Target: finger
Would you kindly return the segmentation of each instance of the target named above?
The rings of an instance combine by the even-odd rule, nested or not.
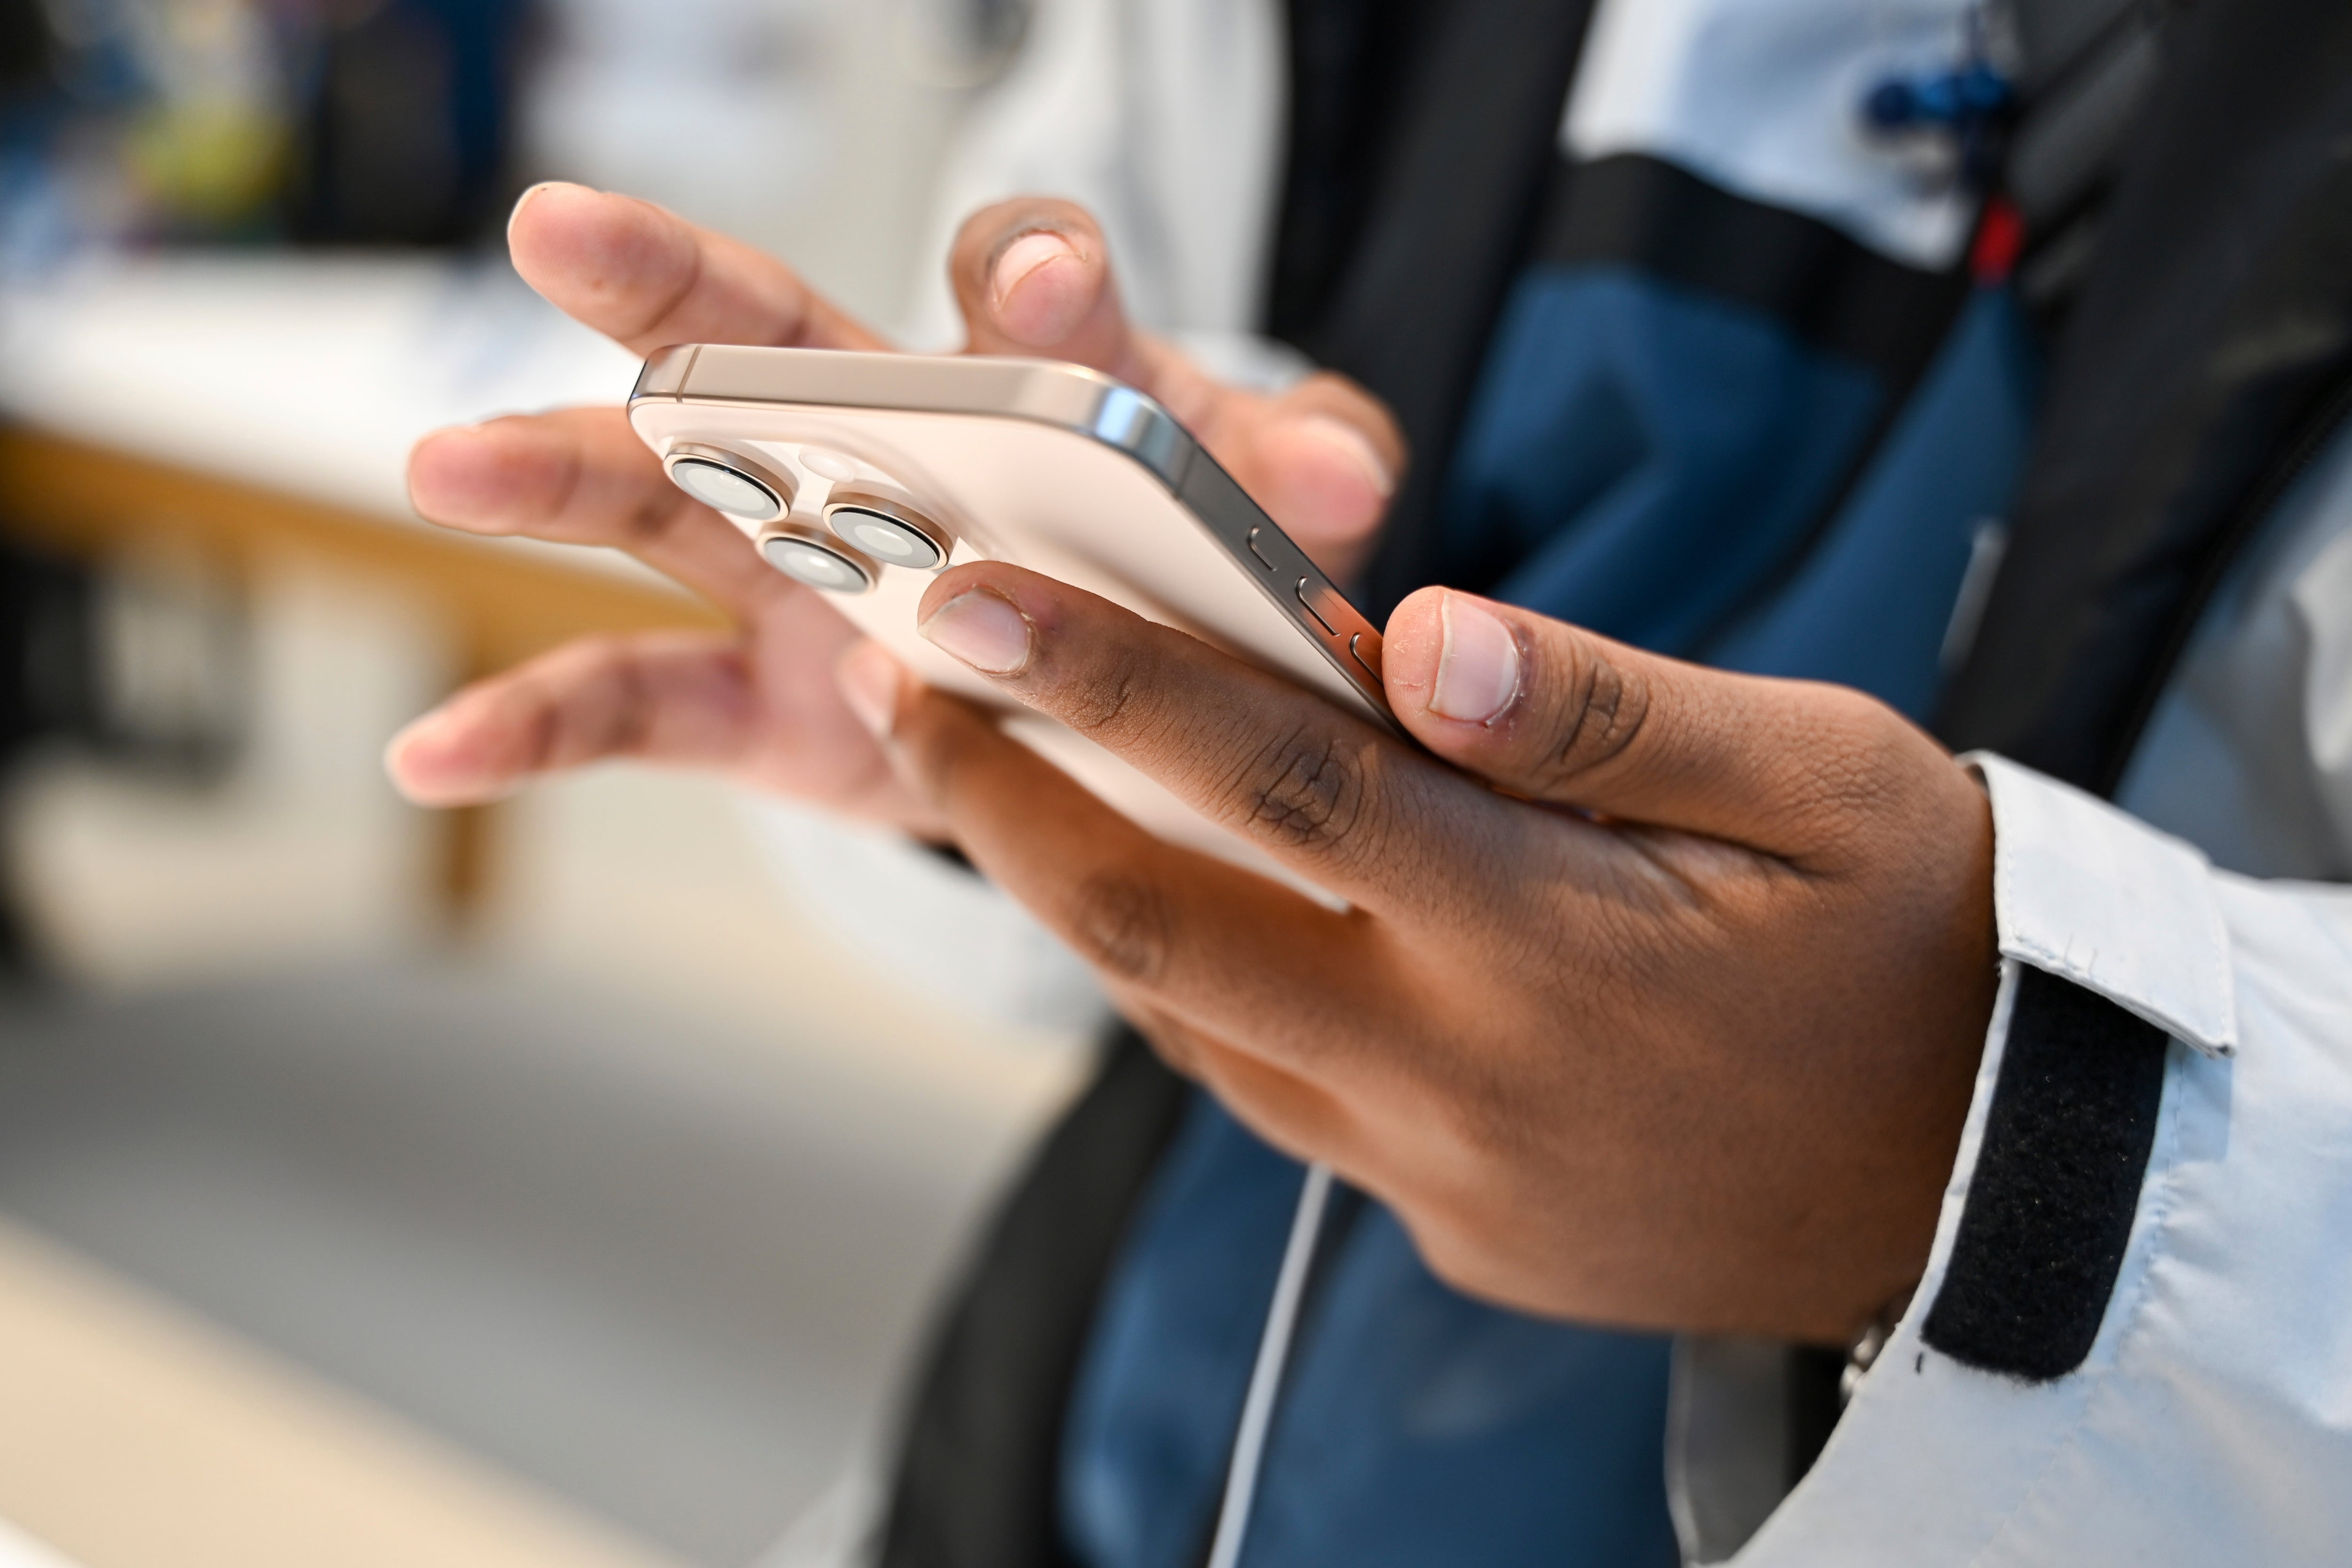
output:
[[[451,805],[498,798],[531,776],[623,756],[723,765],[740,756],[756,707],[741,650],[732,637],[683,632],[633,638],[599,637],[575,643],[467,689],[404,730],[386,750],[390,772],[405,795],[421,805]]]
[[[753,762],[762,736],[762,712],[743,650],[735,639],[717,634],[667,633],[628,638],[584,639],[469,688],[404,729],[387,748],[387,767],[404,795],[422,805],[443,806],[480,803],[507,795],[532,777],[619,758],[733,771]],[[883,766],[877,752],[869,764],[877,774]]]
[[[512,535],[623,550],[743,618],[781,598],[805,592],[765,563],[737,528],[675,487],[618,408],[587,408],[505,418],[428,434],[412,451],[408,470],[411,500],[421,516],[442,526],[477,534]]]
[[[1275,400],[1238,395],[1215,400],[1196,435],[1233,476],[1326,574],[1344,582],[1353,578],[1368,556],[1404,467],[1407,452],[1400,431],[1383,405],[1345,377],[1318,373]]]
[[[1384,638],[1385,688],[1396,718],[1433,752],[1514,794],[1638,822],[1686,830],[1797,860],[1825,847],[1853,806],[1916,783],[1927,772],[1958,773],[1939,747],[1880,703],[1845,688],[1728,674],[1643,652],[1555,620],[1455,591],[1426,588],[1407,599],[1391,616]]]
[[[845,658],[839,669],[850,704],[882,737],[902,780],[938,814],[954,841],[988,879],[1030,910],[1130,1002],[1213,1037],[1248,1038],[1254,1052],[1297,1068],[1328,1058],[1331,1041],[1368,1039],[1371,1018],[1383,1008],[1384,982],[1363,970],[1368,938],[1359,919],[1328,911],[1266,879],[1160,841],[1113,810],[969,705],[913,682],[878,646],[867,644]],[[1365,1011],[1361,1019],[1334,1016],[1333,996]]]
[[[865,350],[887,347],[876,334],[827,303],[781,262],[752,247],[692,225],[653,204],[568,184],[549,182],[524,192],[509,220],[508,241],[514,266],[526,281],[565,312],[641,354],[683,342]]]
[[[986,207],[965,220],[950,255],[950,280],[969,333],[969,353],[984,354],[1044,354],[1097,369],[1154,394],[1155,366],[1140,335],[1131,330],[1119,298],[1107,243],[1093,217],[1073,203],[1046,198],[1023,198]]]
[[[974,563],[944,574],[927,592],[920,607],[922,635],[1023,704],[1061,721],[1153,778],[1204,816],[1231,829],[1317,885],[1352,903],[1408,921],[1439,890],[1482,879],[1526,848],[1524,826],[1493,793],[1427,761],[1318,697],[1093,595],[1003,563]]]
[[[1349,380],[1329,374],[1316,374],[1277,398],[1225,384],[1208,375],[1178,349],[1132,328],[1119,296],[1112,258],[1099,226],[1083,208],[1065,201],[1026,197],[985,208],[965,222],[952,251],[950,271],[973,353],[1048,354],[1111,374],[1159,400],[1327,572],[1351,576],[1385,511],[1406,458],[1401,433],[1382,405]]]

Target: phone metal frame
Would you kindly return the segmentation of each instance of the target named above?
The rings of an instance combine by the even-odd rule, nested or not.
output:
[[[1150,472],[1221,547],[1238,570],[1285,614],[1391,731],[1399,733],[1381,683],[1381,635],[1171,414],[1152,398],[1108,376],[1063,362],[975,356],[941,357],[807,350],[779,356],[772,350],[683,343],[649,356],[629,397],[630,409],[648,401],[847,407],[1024,420],[1087,437],[1127,457]]]

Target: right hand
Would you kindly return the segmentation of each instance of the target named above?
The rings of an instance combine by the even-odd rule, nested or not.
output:
[[[498,798],[536,776],[616,758],[713,769],[756,786],[938,837],[946,825],[898,779],[838,695],[832,665],[858,635],[822,597],[768,567],[735,525],[677,490],[617,406],[514,416],[426,436],[410,458],[411,499],[426,520],[463,531],[618,547],[713,601],[735,620],[735,631],[586,638],[468,688],[403,731],[387,753],[394,782],[419,803],[451,806]],[[1099,229],[1083,211],[1064,202],[1025,199],[984,209],[964,224],[950,266],[971,353],[1046,355],[1101,369],[1160,399],[1328,572],[1344,579],[1368,552],[1406,454],[1387,412],[1352,382],[1319,374],[1277,397],[1218,384],[1171,345],[1132,330],[1123,313]],[[686,341],[877,351],[889,345],[814,294],[782,262],[643,202],[563,184],[527,192],[509,223],[509,247],[519,273],[560,309],[641,354]]]

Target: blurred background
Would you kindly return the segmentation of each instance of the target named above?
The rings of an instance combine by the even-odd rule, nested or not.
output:
[[[816,1562],[869,1484],[903,1358],[976,1215],[1082,1074],[1100,1005],[1048,942],[944,865],[697,778],[605,770],[478,812],[420,814],[392,794],[378,758],[392,732],[456,684],[588,630],[705,623],[709,612],[621,558],[436,536],[408,512],[404,453],[425,428],[512,410],[622,398],[635,365],[524,289],[499,245],[505,211],[528,183],[556,176],[636,193],[781,252],[847,307],[883,325],[903,319],[939,260],[920,252],[941,153],[1024,36],[1019,0],[0,0],[0,1545],[24,1535],[89,1568],[336,1563],[782,1564]]]

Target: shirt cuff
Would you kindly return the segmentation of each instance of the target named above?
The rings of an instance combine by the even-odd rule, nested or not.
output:
[[[1735,1560],[1743,1568],[1969,1564],[2017,1525],[2062,1465],[2082,1468],[2081,1436],[2116,1366],[2163,1243],[2163,1171],[2178,1154],[2183,1063],[2227,1079],[2240,1040],[2231,936],[2201,855],[2097,800],[1993,755],[1964,758],[1989,790],[1995,825],[1995,900],[2003,976],[1927,1268],[1910,1309],[1854,1395],[1814,1468]]]
[[[1988,752],[1961,758],[1983,783],[1991,799],[1996,834],[1994,880],[1996,915],[2001,955],[2091,990],[2210,1057],[2229,1057],[2237,1047],[2237,1010],[2228,935],[2215,898],[2210,864],[2196,848],[2156,831],[2105,802]]]

